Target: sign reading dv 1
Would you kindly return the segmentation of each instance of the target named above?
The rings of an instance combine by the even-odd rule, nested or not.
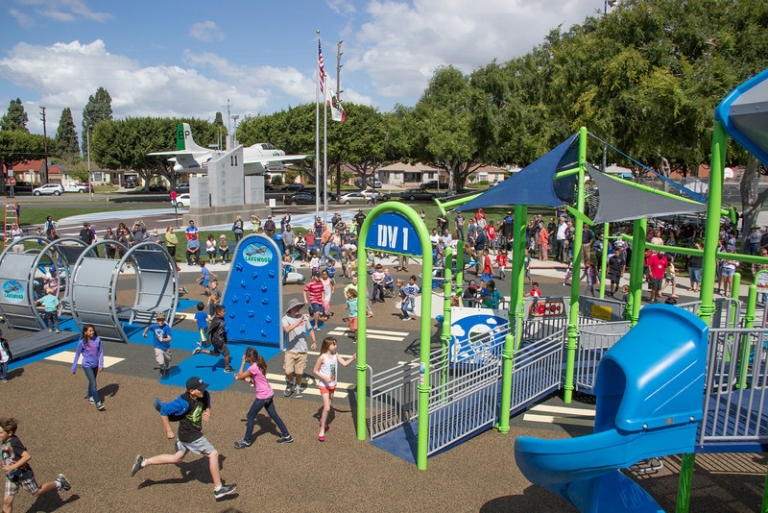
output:
[[[380,215],[374,220],[370,227],[366,241],[366,249],[371,250],[403,254],[414,256],[421,256],[421,245],[416,231],[407,218],[398,213],[393,212],[389,212]]]

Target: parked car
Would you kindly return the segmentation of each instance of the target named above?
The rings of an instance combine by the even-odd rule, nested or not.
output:
[[[67,192],[84,193],[89,192],[89,185],[82,183],[76,183],[74,184],[69,184],[64,187],[64,191]]]
[[[18,181],[18,179],[13,187],[14,193],[17,195],[22,194],[31,194],[34,187],[32,183],[24,181]],[[10,194],[11,187],[6,180],[6,194]]]
[[[316,188],[312,187],[303,187],[299,192],[300,192],[308,193],[314,196],[316,196],[317,195]],[[327,192],[328,198],[328,200],[333,202],[337,201],[338,197],[335,193],[329,191]]]
[[[177,196],[175,206],[178,207],[189,207],[190,205],[190,194],[188,193],[184,193]],[[172,205],[173,204],[173,200],[171,200]]]
[[[369,197],[375,192],[377,196],[377,202],[389,201],[390,197],[389,193],[379,189],[370,188],[360,191],[364,194]]]
[[[342,204],[347,205],[354,203],[361,204],[367,204],[372,202],[370,195],[367,195],[363,192],[349,192],[351,193],[344,194],[338,197],[338,203]]]
[[[377,178],[369,177],[365,179],[365,184],[370,187],[381,188],[383,183]],[[354,183],[355,186],[359,188],[363,188],[363,182],[362,178],[357,178]]]
[[[190,193],[190,189],[189,182],[184,181],[186,182],[181,182],[177,183],[175,190],[176,190],[177,194]]]
[[[424,183],[420,184],[419,188],[426,189],[438,189],[448,191],[450,183],[446,182],[439,182],[439,188],[437,180],[431,180]]]
[[[294,193],[299,192],[304,188],[303,184],[297,183],[291,183],[293,184],[288,184],[284,186],[281,190],[284,192],[289,192]]]
[[[164,193],[168,192],[168,188],[163,184],[150,184],[148,190],[151,193]]]
[[[57,184],[49,183],[36,188],[32,190],[33,195],[37,196],[44,195],[53,195],[58,196],[64,193],[64,188],[61,184]]]
[[[285,197],[284,204],[289,205],[313,205],[316,203],[316,199],[315,195],[305,192],[299,192]]]
[[[400,193],[399,196],[403,199],[407,199],[411,201],[420,200],[430,200],[436,197],[436,193],[422,188],[416,188],[412,189],[408,189]]]
[[[130,176],[125,178],[123,186],[126,188],[135,188],[138,186],[138,182],[136,178],[132,176]]]

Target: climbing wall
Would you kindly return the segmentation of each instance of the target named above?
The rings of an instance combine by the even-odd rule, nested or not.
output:
[[[280,346],[282,331],[280,327],[282,315],[282,282],[280,252],[275,242],[267,236],[260,234],[251,234],[242,239],[237,245],[230,273],[227,280],[222,303],[226,310],[226,325],[229,342],[255,343]]]

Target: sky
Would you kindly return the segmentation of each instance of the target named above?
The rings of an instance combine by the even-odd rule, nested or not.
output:
[[[342,41],[341,100],[374,106],[383,112],[391,111],[395,104],[415,105],[437,67],[453,64],[467,74],[493,61],[502,62],[527,53],[555,27],[567,28],[603,11],[605,0],[285,0],[190,2],[66,0],[0,0],[0,113],[6,113],[10,100],[21,99],[29,118],[28,129],[33,133],[43,133],[40,107],[45,106],[48,136],[55,135],[63,108],[70,108],[79,130],[87,99],[101,86],[110,92],[114,117],[191,117],[213,120],[217,111],[239,117],[266,115],[316,100],[318,30],[326,68],[335,89],[338,41]]]

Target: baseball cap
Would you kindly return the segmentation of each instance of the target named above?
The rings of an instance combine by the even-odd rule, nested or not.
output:
[[[206,390],[209,385],[205,383],[198,377],[192,377],[187,380],[186,385],[186,389],[189,390],[195,389],[201,391]]]

